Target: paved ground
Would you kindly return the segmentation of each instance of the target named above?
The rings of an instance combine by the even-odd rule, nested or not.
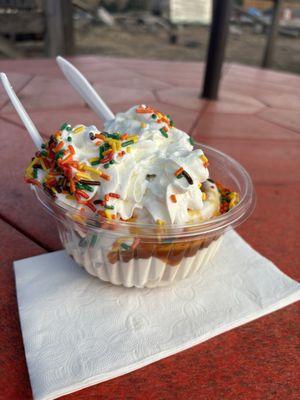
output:
[[[300,280],[299,264],[300,144],[300,77],[233,64],[225,64],[219,102],[209,102],[198,99],[203,71],[202,63],[148,61],[90,56],[74,59],[74,63],[87,75],[115,112],[127,109],[134,103],[147,103],[171,115],[177,126],[189,132],[198,140],[226,152],[242,163],[252,175],[259,200],[254,214],[238,231],[254,248],[273,261],[283,271],[295,279]],[[299,305],[292,305],[284,309],[215,338],[205,343],[127,375],[68,396],[68,399],[203,399],[296,399],[300,398],[299,379],[296,367],[300,360],[297,351],[299,328]],[[0,375],[1,399],[31,399],[31,391],[25,361],[18,316],[12,265],[14,260],[61,248],[52,220],[37,204],[28,186],[23,183],[22,175],[34,148],[1,88],[0,90],[0,167],[0,229],[1,233],[0,250],[0,349],[0,363],[4,369]],[[1,61],[1,69],[7,73],[26,108],[42,133],[46,138],[66,120],[73,124],[81,122],[100,126],[101,122],[82,102],[61,75],[53,60]]]

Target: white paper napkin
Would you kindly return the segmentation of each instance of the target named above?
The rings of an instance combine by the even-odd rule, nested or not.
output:
[[[276,310],[300,299],[300,285],[285,275],[268,260],[257,253],[233,231],[227,233],[220,250],[214,261],[198,274],[171,287],[155,289],[128,289],[104,283],[90,276],[73,262],[64,251],[55,252],[14,262],[20,318],[27,361],[34,399],[51,399],[124,374],[207,340],[219,334]]]

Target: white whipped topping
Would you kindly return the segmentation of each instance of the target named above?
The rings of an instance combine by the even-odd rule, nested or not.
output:
[[[92,192],[86,191],[91,201],[104,198],[107,193],[115,193],[121,196],[119,198],[110,197],[106,204],[114,207],[112,213],[124,219],[128,219],[134,216],[138,217],[137,222],[152,223],[160,220],[167,224],[182,224],[204,220],[213,217],[218,212],[220,201],[220,196],[216,186],[207,180],[209,176],[209,172],[203,160],[203,151],[199,149],[193,150],[189,135],[173,126],[168,126],[168,130],[165,135],[160,130],[166,126],[166,122],[157,122],[152,113],[136,113],[137,105],[125,112],[117,114],[115,119],[105,123],[104,130],[109,133],[117,132],[123,134],[138,135],[138,141],[130,146],[130,153],[124,146],[125,153],[121,158],[116,151],[113,158],[114,162],[105,170],[102,163],[93,167],[101,170],[111,178],[107,181],[93,175],[93,179],[101,181],[101,186],[92,186]],[[75,151],[74,160],[91,165],[90,160],[99,156],[99,151],[93,140],[90,139],[90,133],[100,133],[95,126],[83,127],[82,132],[74,133],[66,130],[62,130],[62,138],[65,143],[64,150],[71,144]],[[76,207],[82,207],[71,199],[67,200],[64,194],[57,194],[58,200]],[[179,180],[174,174],[179,168],[183,168],[191,178],[190,183],[184,175]],[[202,199],[201,183],[207,194],[206,200]],[[68,136],[72,136],[72,142],[68,141]],[[75,126],[72,132],[76,131],[79,126]],[[103,207],[97,205],[97,209],[103,209]],[[174,194],[177,199],[174,203]]]

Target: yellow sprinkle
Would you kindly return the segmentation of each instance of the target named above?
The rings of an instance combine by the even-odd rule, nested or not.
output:
[[[78,179],[82,179],[91,180],[91,176],[90,175],[83,172],[78,172],[77,171],[76,176]]]
[[[201,155],[200,158],[203,162],[204,163],[208,162],[208,160],[206,156],[205,155]]]
[[[126,149],[126,152],[129,153],[131,152],[131,148],[129,145]]]
[[[102,175],[102,171],[86,165],[84,165],[82,166],[83,170],[86,170],[94,173],[99,175],[100,176]]]
[[[129,137],[125,140],[132,140],[136,143],[137,142],[139,138],[138,135],[133,135],[131,136],[127,136]]]
[[[32,168],[36,161],[36,159],[35,157],[26,169],[25,168],[25,173],[27,176],[31,176],[32,172],[33,172],[32,169]]]
[[[202,199],[203,201],[207,200],[207,194],[204,192],[202,192]]]
[[[109,143],[113,152],[115,153],[117,150],[117,145],[115,141],[110,141]]]
[[[84,131],[85,127],[84,125],[80,125],[78,126],[74,128],[73,128],[72,132],[75,134],[80,133]]]
[[[240,199],[239,194],[235,192],[233,192],[229,194],[229,198],[231,199],[229,205],[229,209],[233,208],[235,206],[239,203]]]
[[[39,160],[41,165],[44,171],[45,170],[46,172],[47,169],[45,164],[43,160],[44,159],[41,159]]]
[[[98,157],[94,157],[87,160],[91,163],[99,160],[99,158]]]
[[[199,183],[198,186],[199,189],[201,189],[202,185],[202,183]]]
[[[111,219],[112,219],[112,217],[111,213],[107,210],[105,210],[105,214],[106,218]]]
[[[104,156],[110,153],[111,151],[111,149],[109,149],[103,152],[103,154]],[[95,159],[98,160],[98,159],[99,158]]]
[[[165,221],[160,219],[158,219],[157,221],[156,219],[156,224],[161,225],[165,225]]]
[[[77,214],[73,214],[75,215],[72,215],[72,219],[76,222],[78,222],[84,224],[85,224],[86,220],[87,219],[82,216]]]
[[[68,195],[70,194],[66,195],[66,199],[71,200],[75,200],[75,197],[72,195]]]
[[[144,122],[141,122],[141,127],[142,129],[146,127],[148,125]]]

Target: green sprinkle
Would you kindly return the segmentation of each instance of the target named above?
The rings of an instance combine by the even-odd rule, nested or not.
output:
[[[71,125],[68,125],[66,128],[67,131],[72,131],[72,129]]]
[[[40,154],[44,157],[47,157],[48,154],[47,151],[43,150],[43,152],[42,150]]]
[[[193,139],[192,138],[191,136],[189,139],[188,139],[191,145],[194,145],[195,143]]]
[[[73,139],[69,136],[68,138],[67,136],[67,141],[71,142],[72,140]]]
[[[177,175],[177,179],[179,179],[183,177],[183,176],[182,172],[181,174]]]
[[[156,114],[152,114],[151,116],[154,120],[155,119],[157,118]]]
[[[120,145],[123,147],[126,147],[132,144],[134,144],[134,140],[130,140],[128,141],[124,142]]]
[[[112,205],[105,205],[104,208],[107,209],[113,210],[115,207]]]
[[[79,243],[79,247],[86,247],[88,243],[87,239],[85,238],[81,238],[83,239],[80,239]]]
[[[112,161],[111,159],[109,163],[111,164],[115,164],[115,160],[112,159]]]
[[[162,135],[166,138],[168,138],[168,134],[166,132],[164,128],[161,128],[160,131]]]
[[[45,149],[46,148],[46,144],[43,143],[41,146],[42,149]]]
[[[174,125],[174,121],[172,120],[170,120],[170,126],[173,127]]]
[[[90,246],[93,247],[94,247],[97,241],[97,235],[93,235],[91,239]]]
[[[37,168],[33,168],[33,178],[36,179],[37,179],[38,175],[38,173]]]
[[[110,165],[109,161],[108,163],[107,163],[102,166],[106,169],[108,169]]]
[[[63,157],[64,153],[64,149],[63,151],[59,151],[55,156],[55,159],[58,160],[58,159]]]
[[[100,163],[100,159],[98,160],[92,161],[91,164],[93,166],[101,164]]]
[[[76,185],[77,188],[83,190],[90,191],[88,192],[93,192],[93,188],[90,186],[86,184],[77,182]]]
[[[166,117],[170,120],[171,120],[171,116],[170,115],[166,115]]]
[[[115,139],[119,140],[120,138],[120,134],[116,133],[111,133],[113,134],[108,133],[107,132],[106,137]]]
[[[121,247],[126,250],[130,250],[131,247],[125,243],[121,243]]]
[[[66,122],[62,124],[60,128],[61,131],[66,129],[66,128],[70,125]]]

